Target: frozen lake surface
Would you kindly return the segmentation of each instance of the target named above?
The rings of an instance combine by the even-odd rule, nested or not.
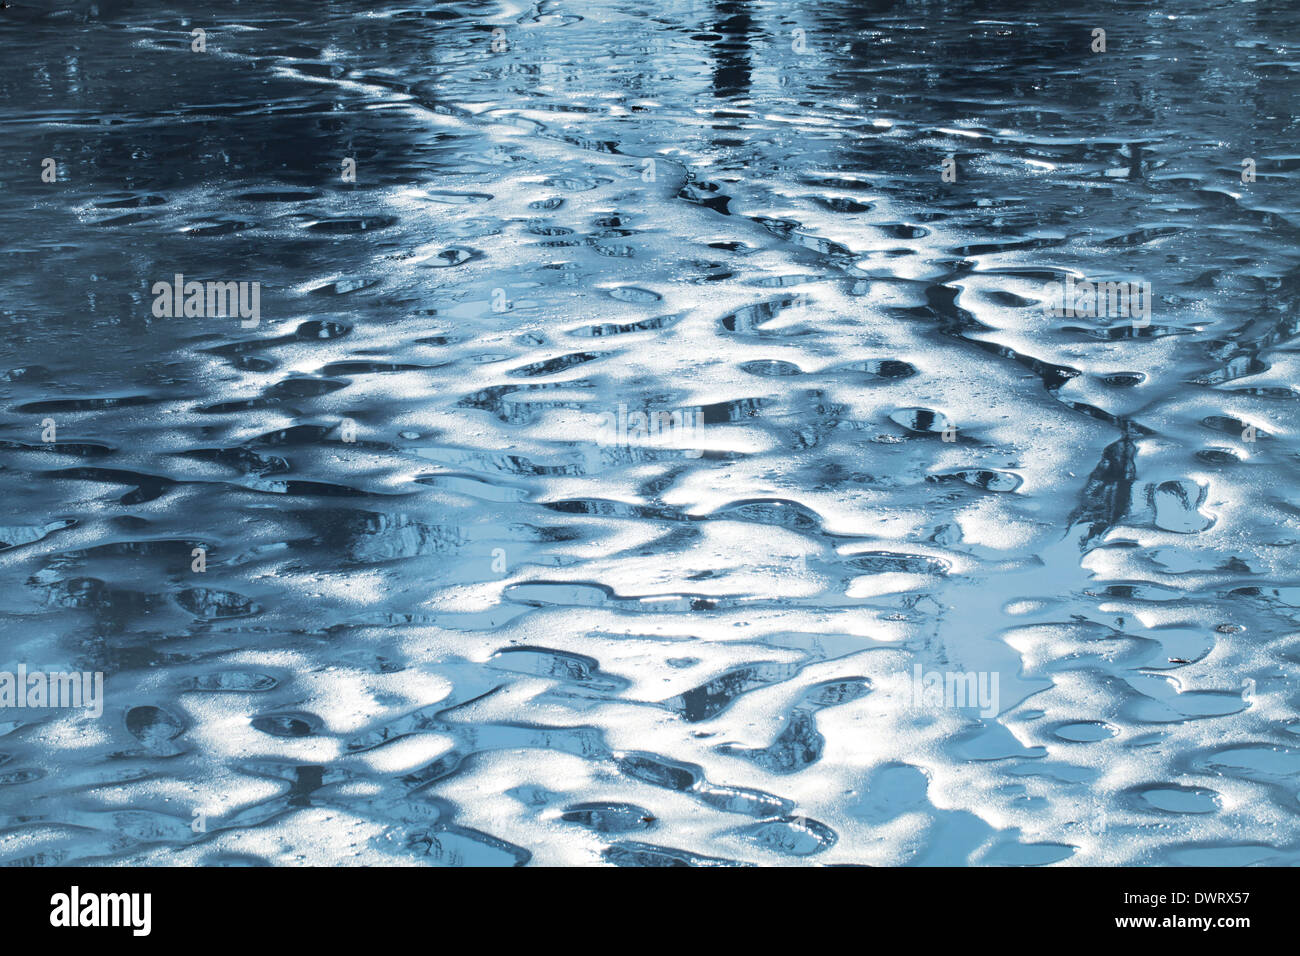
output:
[[[1298,100],[1300,9],[1282,0],[1036,4],[1005,21],[972,2],[828,2],[232,3],[214,20],[205,4],[107,1],[0,10],[0,45],[13,53],[0,80],[0,497],[0,671],[102,673],[102,710],[0,708],[0,861],[12,864],[1300,864],[1300,630]],[[206,283],[239,283],[245,312],[213,310]]]

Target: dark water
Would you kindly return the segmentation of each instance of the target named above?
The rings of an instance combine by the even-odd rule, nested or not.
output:
[[[219,6],[118,1],[0,9],[0,309],[8,332],[0,346],[0,668],[104,673],[104,712],[0,710],[0,860],[12,863],[538,864],[1300,863],[1297,357],[1300,10],[1282,0],[1017,4],[994,15],[978,2],[231,3]],[[259,282],[258,324],[228,315],[155,316],[155,282]],[[1150,284],[1145,318],[1047,314],[1044,291],[1065,279]],[[917,671],[997,680],[992,707],[935,705],[914,693]],[[638,441],[634,415],[676,414],[668,439]]]

